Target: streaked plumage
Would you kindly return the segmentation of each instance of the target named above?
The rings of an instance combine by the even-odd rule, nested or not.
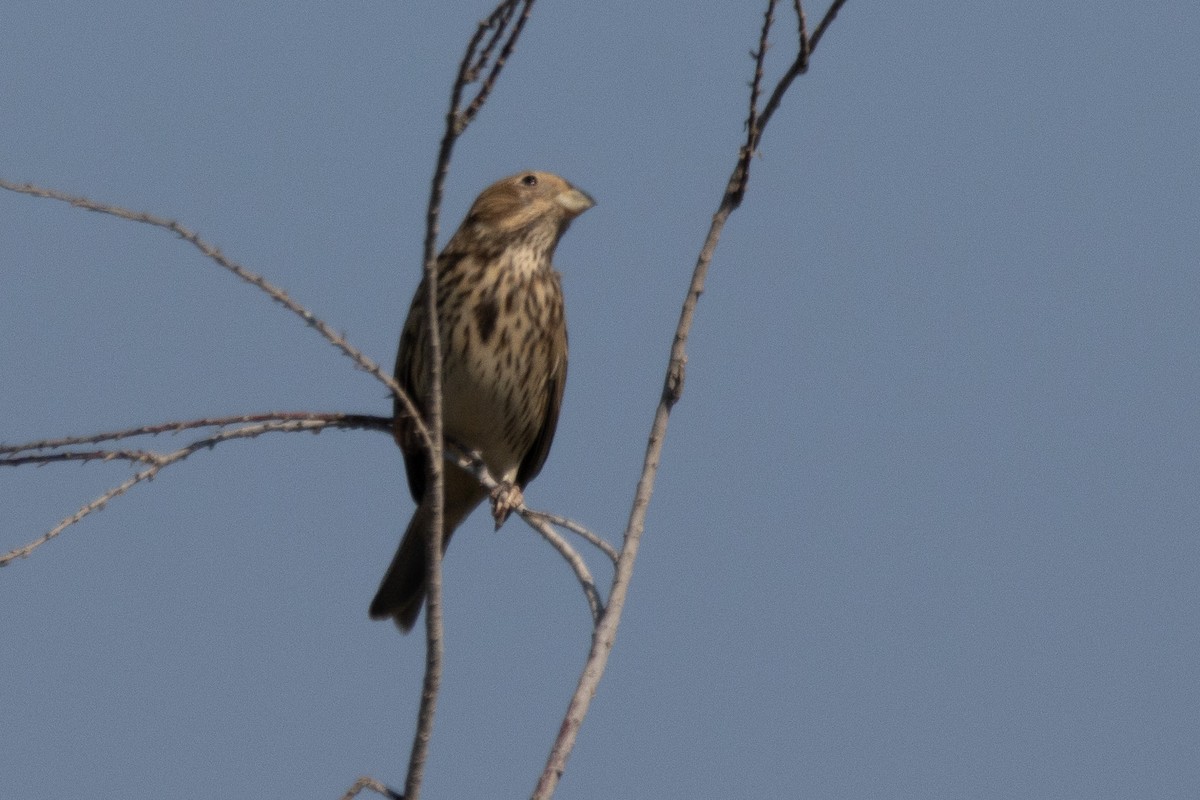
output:
[[[480,195],[439,258],[438,308],[443,367],[443,421],[445,437],[480,452],[494,478],[522,489],[541,471],[555,433],[567,370],[567,337],[560,277],[551,264],[554,248],[572,220],[593,205],[591,198],[554,174],[526,171],[492,184]],[[399,548],[369,609],[372,619],[392,618],[405,633],[415,624],[425,597],[425,533],[433,510],[425,500],[427,454],[397,402],[395,437],[403,452],[409,486],[417,506]],[[412,301],[400,341],[395,376],[422,412],[428,387],[425,280]],[[459,524],[486,496],[474,477],[448,464],[445,473],[444,547]],[[501,523],[508,512],[501,509],[496,521]]]

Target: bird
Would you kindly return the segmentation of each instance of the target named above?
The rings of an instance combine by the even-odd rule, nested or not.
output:
[[[498,181],[482,191],[438,258],[437,311],[441,348],[444,439],[478,453],[501,488],[493,497],[493,514],[498,530],[512,509],[523,504],[522,490],[540,473],[548,455],[559,417],[568,366],[567,328],[560,276],[552,264],[555,248],[572,221],[595,204],[589,195],[553,173],[526,170]],[[372,619],[392,619],[403,633],[410,631],[420,613],[427,591],[426,535],[434,510],[427,484],[428,455],[417,432],[417,426],[396,397],[392,433],[403,454],[408,486],[417,506],[368,611]],[[424,418],[428,381],[427,276],[415,292],[400,339],[394,378]],[[488,494],[474,476],[446,460],[444,472],[443,553],[454,531]]]

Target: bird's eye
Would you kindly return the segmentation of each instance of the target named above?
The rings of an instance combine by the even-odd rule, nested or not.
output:
[[[532,187],[538,184],[538,177],[532,174],[528,174],[522,177],[521,182],[526,186]]]

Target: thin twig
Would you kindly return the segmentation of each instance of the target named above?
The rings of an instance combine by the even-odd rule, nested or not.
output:
[[[340,428],[375,429],[390,432],[393,423],[392,418],[368,415],[346,414],[339,412],[285,412],[281,411],[169,422],[89,435],[42,440],[16,445],[0,444],[0,454],[52,449],[111,441],[142,436],[154,436],[166,433],[176,433],[192,429],[271,421],[323,421]]]
[[[740,206],[749,181],[750,166],[757,151],[764,121],[760,115],[758,106],[764,74],[765,54],[769,47],[769,35],[773,25],[776,0],[769,0],[765,12],[757,49],[752,54],[755,60],[755,67],[750,85],[748,114],[746,125],[747,135],[736,166],[729,182],[732,191],[727,190],[726,197],[731,207],[730,212]],[[796,0],[797,7],[800,7],[799,0]]]
[[[749,111],[747,123],[748,138],[749,142],[757,142],[759,129],[758,120],[759,116],[758,103],[761,92],[761,86],[764,75],[764,66],[766,54],[769,48],[768,38],[774,19],[775,0],[769,0],[765,13],[758,46],[756,50],[752,52],[755,64],[749,97]]]
[[[464,77],[467,83],[472,83],[478,80],[480,74],[491,62],[493,52],[504,35],[516,7],[516,2],[504,2],[499,5],[486,20],[481,21],[477,28],[477,36],[481,38],[489,31],[491,31],[486,44],[480,49],[470,70]],[[468,52],[472,52],[474,48],[468,46]]]
[[[407,413],[413,417],[418,433],[428,446],[430,437],[413,403],[391,375],[385,372],[372,360],[352,345],[312,312],[294,300],[283,290],[225,256],[219,249],[200,237],[197,233],[175,221],[145,212],[139,212],[31,184],[18,184],[0,178],[0,188],[20,193],[67,203],[73,206],[145,224],[172,232],[198,249],[203,255],[244,281],[258,288],[301,319],[362,369],[384,384],[403,404]]]
[[[800,52],[793,63],[776,85],[759,119],[759,135],[774,114],[795,77],[806,72],[808,68],[809,58],[830,25],[846,2],[846,0],[834,0],[808,41],[808,48]],[[800,24],[804,25],[805,17],[801,6],[799,13]]]
[[[841,9],[845,4],[847,0],[834,0],[809,40],[809,46],[808,50],[809,54],[814,50],[828,28],[837,16]]]
[[[808,35],[806,17],[801,0],[793,0],[793,7],[797,18],[798,36],[798,53],[806,58],[811,52],[811,46]]]
[[[511,54],[520,35],[531,13],[535,0],[519,0],[519,3],[511,0],[500,5],[514,7],[520,3],[524,5],[518,18],[490,72],[481,85],[475,97],[462,113],[461,125],[464,129],[472,121],[489,97],[503,68]],[[497,19],[497,38],[501,29],[507,26],[511,16],[510,10],[501,21]]]
[[[544,518],[537,516],[526,510],[525,512],[518,511],[523,519],[549,542],[565,559],[575,573],[581,585],[595,626],[599,623],[604,607],[593,578],[584,560],[566,541],[563,537],[553,530]]]
[[[404,795],[409,800],[418,800],[431,737],[441,676],[443,641],[441,606],[441,568],[444,510],[442,396],[440,338],[437,307],[438,273],[436,246],[444,187],[454,146],[486,101],[518,39],[535,0],[502,0],[488,18],[478,26],[465,51],[454,83],[430,190],[422,261],[427,291],[425,299],[429,354],[428,432],[429,458],[426,502],[431,502],[433,511],[427,532],[426,607],[426,661],[417,726],[410,752]],[[487,61],[513,16],[513,11],[521,1],[525,5],[487,77],[466,109],[462,108],[463,91],[486,67]],[[480,53],[480,44],[489,29],[495,32]]]
[[[534,800],[547,800],[552,796],[572,750],[579,730],[605,670],[619,624],[641,538],[659,464],[671,410],[682,395],[687,355],[686,346],[698,301],[705,285],[706,276],[724,225],[744,194],[748,178],[747,160],[757,147],[763,131],[791,82],[807,66],[809,53],[802,48],[795,61],[776,86],[767,105],[752,125],[747,120],[748,138],[741,150],[697,260],[673,340],[661,398],[655,412],[643,464],[605,612],[595,630],[587,660],[533,795]],[[834,0],[809,44],[811,51],[845,0]],[[765,20],[759,44],[759,53],[765,51],[770,22]],[[775,0],[769,0],[768,15],[773,11]]]
[[[353,800],[363,789],[368,789],[390,800],[404,800],[403,796],[373,778],[363,776],[358,779],[347,791],[340,800]]]
[[[211,446],[228,438],[242,438],[246,435],[236,432],[259,430],[254,426],[271,425],[270,432],[310,431],[318,432],[327,428],[391,430],[391,418],[356,414],[303,412],[269,412],[265,413],[202,419],[144,426],[88,436],[69,437],[12,445],[0,445],[0,466],[42,465],[70,461],[118,460],[152,464],[141,478],[124,482],[85,506],[49,531],[31,542],[0,556],[0,568],[19,558],[25,558],[38,548],[133,486],[152,477],[164,468],[181,460],[196,449]],[[142,450],[108,450],[104,449],[59,451],[68,448],[141,436],[150,436],[208,427],[225,428],[233,425],[243,425],[230,437],[221,432],[185,446],[187,453],[178,458],[179,451],[165,455]]]
[[[582,525],[559,515],[544,511],[529,509],[525,509],[522,516],[528,515],[538,518],[543,519],[553,525],[560,527],[581,537],[600,550],[615,564],[619,557],[617,550],[608,542]]]
[[[14,561],[26,557],[39,547],[57,536],[64,530],[94,512],[103,509],[109,501],[125,493],[135,485],[152,479],[166,467],[185,459],[197,451],[209,449],[223,442],[238,439],[253,438],[267,433],[305,431],[317,432],[329,427],[339,427],[336,423],[319,420],[291,420],[265,422],[217,432],[204,438],[194,441],[175,451],[156,457],[149,467],[135,474],[120,484],[110,489],[82,507],[74,514],[62,520],[53,528],[29,543],[0,556],[0,568]]]
[[[148,451],[136,450],[112,450],[100,449],[94,450],[45,453],[34,455],[7,455],[0,457],[0,466],[22,466],[28,464],[46,465],[51,463],[77,461],[86,463],[92,461],[127,461],[133,463],[157,463],[160,458],[157,454]]]

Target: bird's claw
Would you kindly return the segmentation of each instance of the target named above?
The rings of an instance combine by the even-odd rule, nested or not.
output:
[[[499,484],[491,493],[492,513],[497,531],[512,512],[524,505],[523,494],[519,486],[507,481]]]

